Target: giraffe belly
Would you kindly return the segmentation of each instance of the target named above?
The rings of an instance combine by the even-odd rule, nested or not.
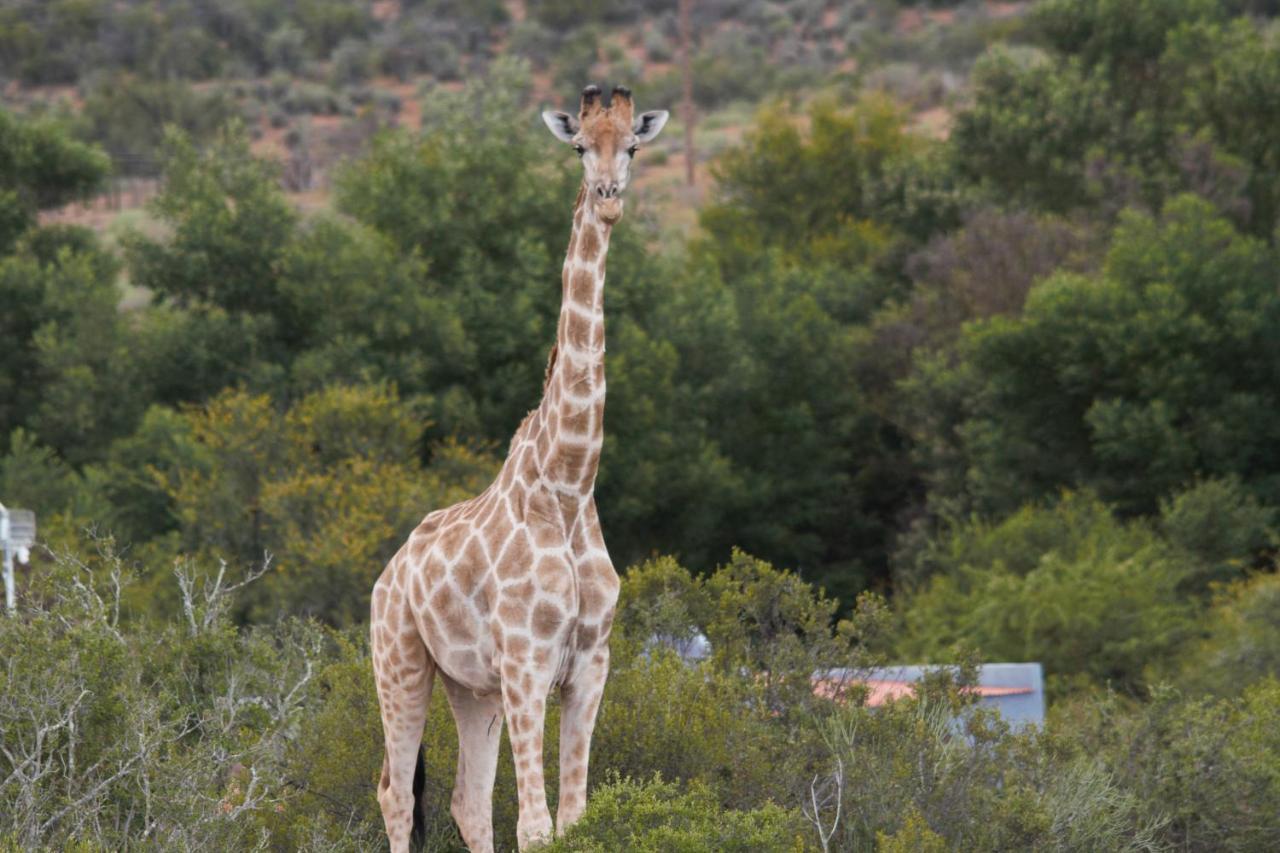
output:
[[[442,673],[452,680],[479,695],[486,695],[496,692],[500,686],[499,672],[494,665],[494,645],[490,633],[482,630],[475,643],[466,645],[436,642],[433,647],[432,639],[427,635],[426,644],[428,651]]]
[[[492,613],[491,603],[492,587],[485,570],[472,571],[465,555],[450,562],[433,547],[415,579],[415,599],[424,603],[414,613],[420,635],[430,655],[445,676],[479,694],[491,693],[499,688],[498,673],[493,665],[494,645],[488,627]]]

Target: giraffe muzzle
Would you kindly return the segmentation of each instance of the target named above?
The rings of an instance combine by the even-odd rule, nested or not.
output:
[[[596,199],[595,206],[597,214],[604,223],[611,226],[615,224],[623,217],[623,199],[617,195]]]

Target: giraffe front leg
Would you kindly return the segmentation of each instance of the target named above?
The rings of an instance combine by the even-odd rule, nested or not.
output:
[[[560,730],[560,785],[556,824],[557,834],[562,834],[579,819],[585,809],[589,759],[592,735],[609,667],[609,650],[607,644],[601,644],[591,655],[574,675],[573,679],[562,686],[562,704]]]
[[[502,698],[516,771],[519,811],[517,830],[518,847],[521,852],[540,842],[549,840],[552,834],[552,823],[546,800],[543,760],[543,743],[546,699],[551,680],[534,668],[531,661],[508,661],[503,666]]]

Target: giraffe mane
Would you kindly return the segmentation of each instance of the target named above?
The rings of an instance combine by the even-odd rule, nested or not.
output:
[[[556,364],[558,356],[558,343],[553,343],[549,353],[547,364],[545,370],[544,376],[543,393],[545,393],[550,382],[554,368]]]
[[[553,343],[549,353],[548,359],[544,374],[543,393],[545,395],[551,379],[558,357],[558,343]],[[512,453],[521,439],[529,422],[536,414],[538,410],[536,407],[526,414],[512,438],[508,448],[508,456]]]

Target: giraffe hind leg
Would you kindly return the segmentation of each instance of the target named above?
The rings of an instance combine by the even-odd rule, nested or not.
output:
[[[396,633],[386,625],[375,625],[372,630],[372,656],[383,727],[385,751],[382,774],[378,788],[378,797],[392,853],[408,853],[417,803],[414,788],[422,736],[436,668],[417,632]],[[413,625],[406,612],[406,625]]]
[[[591,740],[609,668],[609,651],[606,643],[602,643],[591,655],[574,675],[573,679],[562,686],[562,701],[560,735],[560,784],[556,828],[557,834],[562,834],[579,819],[585,809],[589,759]]]
[[[492,809],[493,790],[503,726],[503,702],[498,693],[480,696],[442,674],[442,680],[457,728],[459,740],[458,766],[451,811],[465,843],[472,853],[493,853]]]

